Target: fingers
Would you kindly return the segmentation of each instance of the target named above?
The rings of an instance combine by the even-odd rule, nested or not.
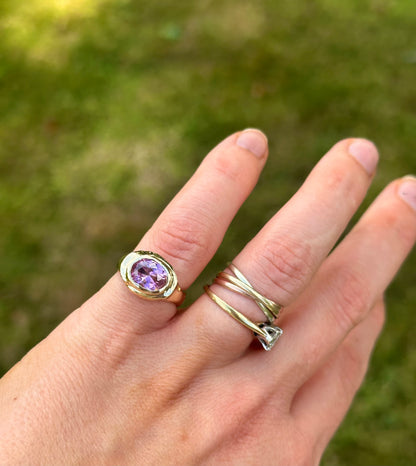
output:
[[[365,140],[344,140],[335,145],[319,162],[300,189],[293,197],[243,250],[233,261],[258,291],[267,297],[283,305],[287,305],[295,299],[309,282],[313,274],[331,249],[361,202],[369,186],[378,158],[377,152],[373,144]],[[183,318],[185,328],[198,327],[202,318],[205,331],[211,334],[213,341],[222,342],[214,351],[224,348],[228,358],[232,359],[246,348],[252,340],[252,333],[231,318],[206,296],[202,296]],[[244,314],[255,322],[264,321],[264,316],[252,301],[215,285],[211,289],[236,309],[243,310]],[[363,163],[356,163],[359,158]]]
[[[222,241],[225,232],[237,211],[255,185],[267,157],[267,139],[259,130],[248,130],[231,135],[209,153],[193,176],[166,208],[135,249],[150,250],[160,254],[172,265],[178,277],[179,284],[184,290],[188,287],[207,264]],[[95,309],[99,320],[117,328],[127,328],[129,332],[145,333],[164,326],[177,310],[172,303],[143,301],[128,290],[117,272],[108,283],[88,302],[89,312]]]
[[[230,136],[212,151],[205,159],[194,175],[167,207],[141,241],[138,248],[145,248],[159,253],[174,266],[182,287],[187,289],[209,262],[221,243],[224,235],[236,213],[254,187],[267,157],[267,140],[264,134],[257,130],[250,129]]]
[[[269,359],[259,363],[259,371],[266,363],[279,366],[279,377],[288,376],[292,382],[294,391],[309,379],[359,322],[363,320],[380,295],[382,295],[410,251],[416,239],[416,212],[404,198],[412,200],[416,198],[416,181],[405,179],[392,182],[374,202],[354,228],[327,259],[315,276],[312,283],[292,307],[282,322],[285,327],[285,343]]]
[[[340,424],[350,406],[353,399],[365,375],[372,350],[381,331],[384,321],[384,304],[381,299],[370,311],[366,318],[354,328],[342,343],[318,371],[298,390],[292,403],[291,412],[297,424],[303,432],[317,444],[318,455],[321,456],[326,446]]]

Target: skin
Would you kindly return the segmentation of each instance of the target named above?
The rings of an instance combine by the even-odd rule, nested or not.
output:
[[[259,292],[285,306],[278,324],[285,332],[271,352],[264,352],[248,330],[232,319],[204,294],[183,313],[170,303],[144,301],[130,292],[116,273],[105,286],[74,312],[6,374],[0,381],[0,464],[110,464],[176,465],[193,464],[216,465],[317,465],[324,450],[345,415],[363,379],[373,347],[384,323],[383,293],[414,244],[416,237],[416,213],[400,195],[401,186],[410,179],[392,181],[382,192],[352,230],[330,254],[333,247],[362,200],[372,180],[377,153],[370,141],[351,139],[338,142],[318,163],[300,189],[233,260]],[[265,163],[268,151],[265,136],[257,130],[247,130],[256,154],[238,144],[241,132],[231,135],[210,152],[190,180],[166,208],[135,249],[151,250],[162,255],[174,268],[183,290],[190,286],[215,253],[235,213],[252,190]],[[211,289],[254,321],[265,319],[251,300],[216,285]],[[363,166],[349,153],[353,143],[359,141],[368,160]]]

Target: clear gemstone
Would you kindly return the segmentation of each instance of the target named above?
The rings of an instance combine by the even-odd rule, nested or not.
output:
[[[149,258],[144,258],[133,264],[131,271],[131,276],[134,282],[144,289],[152,292],[161,290],[168,282],[168,274],[166,269],[159,263],[153,259]]]
[[[276,326],[264,324],[259,325],[266,334],[266,336],[264,337],[260,335],[256,335],[265,350],[270,351],[284,331]]]

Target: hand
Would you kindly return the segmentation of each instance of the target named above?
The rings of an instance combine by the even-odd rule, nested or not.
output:
[[[278,465],[317,464],[329,440],[343,418],[365,374],[370,354],[384,321],[383,293],[414,244],[416,236],[416,179],[406,178],[390,183],[341,243],[329,253],[364,197],[376,168],[377,151],[370,141],[349,139],[337,143],[318,163],[300,189],[232,261],[261,294],[285,306],[278,324],[285,332],[271,352],[261,351],[251,332],[231,318],[204,293],[187,311],[178,313],[173,303],[145,301],[129,291],[117,272],[110,281],[23,358],[0,382],[0,464],[193,464]],[[187,289],[214,255],[235,213],[254,186],[267,158],[266,137],[254,129],[229,136],[207,156],[192,178],[176,196],[135,248],[157,252],[173,265],[182,288]],[[256,322],[265,318],[252,300],[215,286],[217,295]]]

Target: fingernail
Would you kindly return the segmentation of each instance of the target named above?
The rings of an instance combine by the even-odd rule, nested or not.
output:
[[[256,157],[260,157],[264,156],[267,150],[268,141],[265,135],[261,131],[254,129],[246,129],[241,133],[236,142],[237,145],[253,153]]]
[[[378,161],[378,152],[374,144],[370,141],[363,139],[358,139],[353,142],[349,147],[349,153],[359,162],[369,175],[374,175]]]
[[[405,177],[404,177],[402,182],[399,186],[398,190],[398,194],[410,207],[416,211],[416,177],[410,175]]]

